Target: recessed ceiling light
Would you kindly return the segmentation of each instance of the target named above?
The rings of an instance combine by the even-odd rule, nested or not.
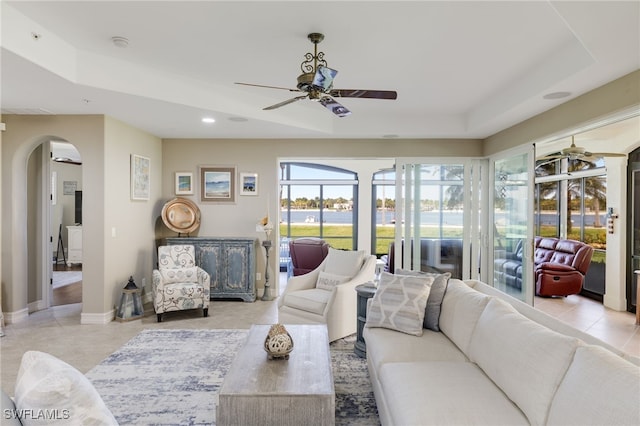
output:
[[[119,36],[115,36],[111,38],[112,42],[115,46],[120,48],[124,48],[128,47],[129,41],[127,38]]]
[[[202,122],[205,123],[210,124],[215,122],[215,119],[211,117],[204,117],[203,119],[202,117]]]
[[[228,118],[229,121],[238,122],[247,122],[248,120],[248,119],[244,117],[233,116]]]
[[[560,99],[565,98],[571,95],[571,92],[560,91],[559,92],[555,92],[549,93],[543,96],[544,99],[551,100]]]

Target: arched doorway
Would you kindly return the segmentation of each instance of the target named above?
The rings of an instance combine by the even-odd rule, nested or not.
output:
[[[81,257],[71,255],[69,237],[71,229],[82,228],[76,225],[78,220],[81,222],[81,197],[77,197],[77,192],[82,190],[82,171],[80,155],[77,149],[71,144],[65,141],[53,138],[47,138],[33,149],[27,160],[27,216],[27,289],[28,311],[32,312],[63,304],[82,302],[82,280]],[[75,244],[80,244],[80,254],[82,237],[80,232],[80,237],[75,239]]]

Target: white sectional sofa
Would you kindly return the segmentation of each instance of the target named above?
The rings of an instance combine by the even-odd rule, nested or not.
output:
[[[478,281],[465,281],[450,279],[441,306],[439,321],[440,332],[424,329],[421,336],[410,335],[387,328],[364,327],[368,366],[382,425],[465,425],[474,424],[497,425],[640,425],[640,360],[623,354],[610,346]]]

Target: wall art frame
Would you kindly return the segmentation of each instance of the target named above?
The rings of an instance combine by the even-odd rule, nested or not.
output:
[[[258,196],[258,174],[251,172],[241,172],[239,179],[239,194],[245,196]]]
[[[193,173],[189,172],[175,172],[175,195],[194,195],[193,177]]]
[[[130,162],[131,182],[131,200],[150,200],[150,159],[144,156],[135,154],[131,154]]]
[[[200,166],[200,198],[202,202],[235,203],[236,183],[236,168],[232,166]]]

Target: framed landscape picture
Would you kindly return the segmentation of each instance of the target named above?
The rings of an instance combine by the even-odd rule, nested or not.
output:
[[[130,164],[131,178],[131,200],[150,200],[150,159],[141,155],[131,154]]]
[[[231,203],[235,202],[236,181],[235,183],[236,170],[235,167],[226,167],[200,166],[200,189],[201,201],[205,202],[209,201],[216,202],[226,202]]]
[[[246,173],[242,172],[240,175],[240,180],[239,189],[240,195],[257,196],[258,194],[258,173]]]
[[[193,173],[187,172],[175,172],[175,195],[193,195],[194,192],[193,187]]]

